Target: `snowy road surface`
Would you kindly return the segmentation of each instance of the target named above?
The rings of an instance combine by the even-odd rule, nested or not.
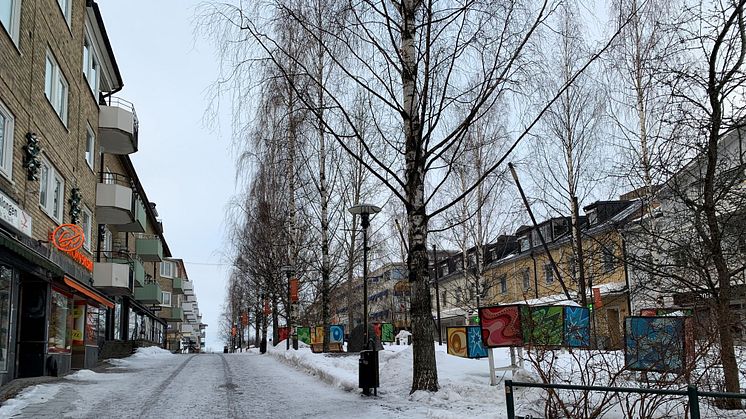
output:
[[[317,378],[297,370],[270,357],[253,354],[220,354],[174,355],[167,354],[161,357],[142,359],[137,361],[119,360],[119,366],[106,373],[96,373],[86,370],[76,373],[59,383],[36,386],[0,408],[0,417],[41,418],[181,418],[200,417],[241,418],[335,417],[348,418],[412,417],[412,411],[406,411],[404,406],[386,406],[381,399],[361,397],[358,392],[346,392],[324,383]]]

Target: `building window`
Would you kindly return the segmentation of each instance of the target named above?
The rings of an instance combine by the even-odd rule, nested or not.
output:
[[[95,135],[90,125],[87,125],[86,130],[86,143],[85,158],[86,162],[91,170],[94,170],[95,158],[94,147],[95,149]]]
[[[88,33],[88,29],[86,26],[86,32],[84,37],[83,60],[83,73],[94,96],[97,97],[98,95],[100,67],[98,56],[95,48]]]
[[[501,294],[506,294],[508,291],[507,280],[507,276],[505,275],[501,275],[499,279],[500,286],[500,290]]]
[[[544,266],[546,283],[549,284],[553,282],[554,280],[554,276],[553,278],[554,273],[550,262],[546,264]]]
[[[174,278],[175,274],[174,263],[169,261],[163,261],[160,265],[160,276],[166,278]]]
[[[9,347],[11,304],[10,305],[11,287],[13,276],[13,270],[9,267],[0,265],[0,371],[7,371],[8,351]]]
[[[45,83],[45,95],[65,126],[67,125],[68,91],[68,84],[59,66],[50,53],[48,51],[46,58]]]
[[[15,44],[18,44],[20,17],[20,8],[21,0],[4,0],[0,2],[0,22]]]
[[[105,252],[111,252],[113,248],[113,237],[112,233],[107,227],[103,227],[102,240],[101,239],[102,250]]]
[[[46,159],[42,159],[41,168],[40,189],[39,202],[42,209],[53,219],[58,222],[62,221],[64,195],[64,180]]]
[[[446,306],[447,304],[447,293],[444,291],[443,290],[441,297],[441,302],[443,306]]]
[[[603,265],[604,273],[608,273],[614,271],[617,266],[617,262],[616,258],[614,254],[614,247],[608,248],[603,248]]]
[[[170,292],[163,291],[162,294],[162,301],[163,301],[161,305],[164,306],[170,307],[172,303],[171,301],[172,293]]]
[[[53,289],[51,295],[51,307],[49,320],[48,341],[48,352],[69,352],[71,349],[71,333],[73,324],[73,300],[60,292]]]
[[[14,118],[8,109],[0,101],[0,173],[9,179],[12,179],[13,144]]]
[[[527,268],[522,271],[522,280],[523,290],[529,290],[531,285],[530,276],[530,270]]]
[[[67,22],[68,26],[70,26],[71,5],[72,1],[70,0],[58,0],[58,3],[62,12],[66,22]]]
[[[92,220],[93,222],[92,212],[86,207],[84,207],[81,212],[81,226],[85,235],[84,248],[90,252],[91,251],[92,235]]]

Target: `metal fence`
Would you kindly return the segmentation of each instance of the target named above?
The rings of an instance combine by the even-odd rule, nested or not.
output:
[[[667,395],[688,396],[690,415],[690,419],[700,419],[699,397],[706,397],[724,399],[746,399],[746,394],[699,391],[696,386],[691,385],[685,390],[673,390],[642,388],[618,387],[552,384],[517,382],[510,380],[505,380],[505,388],[507,411],[507,415],[508,419],[515,419],[514,388],[520,387],[533,388],[590,391],[628,393]]]

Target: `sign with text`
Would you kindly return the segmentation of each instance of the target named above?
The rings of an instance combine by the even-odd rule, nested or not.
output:
[[[32,217],[20,208],[17,204],[1,191],[0,192],[0,220],[25,235],[31,237],[32,235]]]

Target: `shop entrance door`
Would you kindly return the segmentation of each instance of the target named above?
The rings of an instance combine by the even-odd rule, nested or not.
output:
[[[41,376],[45,374],[45,358],[47,343],[46,337],[47,325],[47,308],[48,284],[43,282],[25,282],[21,281],[20,298],[17,361],[18,365],[17,374],[18,378]]]

